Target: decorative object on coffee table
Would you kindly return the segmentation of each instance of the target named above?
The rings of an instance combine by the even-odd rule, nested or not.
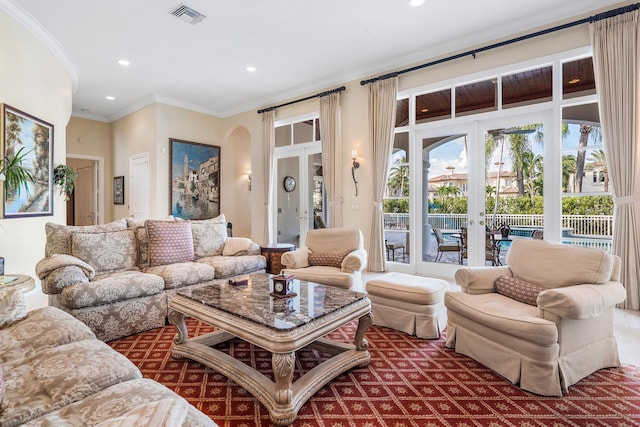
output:
[[[271,296],[279,298],[291,298],[297,296],[293,289],[293,276],[289,275],[281,274],[272,277],[273,287],[273,291],[271,294]]]
[[[286,252],[293,251],[296,247],[292,244],[284,243],[274,243],[276,244],[261,245],[261,254],[266,258],[267,262],[267,267],[266,269],[267,273],[276,274],[280,274],[282,267],[281,260],[282,254]]]

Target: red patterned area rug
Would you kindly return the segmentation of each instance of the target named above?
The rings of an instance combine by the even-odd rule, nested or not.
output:
[[[397,427],[476,426],[522,426],[640,426],[640,367],[627,366],[598,371],[570,388],[570,393],[560,398],[541,397],[522,391],[477,362],[444,347],[444,340],[422,340],[383,327],[371,327],[367,333],[371,358],[370,367],[355,369],[337,378],[319,391],[301,409],[294,426],[304,427],[389,426]],[[268,413],[260,403],[242,388],[218,373],[196,362],[173,359],[170,355],[175,328],[168,326],[108,343],[116,350],[123,354],[139,367],[144,376],[160,382],[185,398],[222,427],[269,426]],[[224,346],[224,350],[270,377],[271,362],[270,353],[240,340],[234,340]],[[296,377],[307,371],[328,356],[312,350],[303,350],[297,353]],[[330,339],[351,343],[356,324],[351,323],[330,334]],[[187,321],[190,335],[198,335],[211,331],[211,327],[191,319]]]

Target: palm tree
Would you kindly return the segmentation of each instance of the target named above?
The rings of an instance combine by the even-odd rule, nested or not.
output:
[[[443,204],[443,210],[445,214],[447,211],[447,205],[446,201],[451,197],[458,197],[461,193],[459,188],[455,186],[448,186],[444,185],[439,187],[437,191],[439,196],[441,196]]]
[[[408,197],[409,185],[409,168],[406,164],[406,158],[404,156],[396,162],[396,166],[391,167],[389,173],[389,178],[387,186],[389,190],[395,190],[393,196],[398,197]]]
[[[585,162],[586,148],[588,144],[588,140],[591,138],[596,144],[600,142],[602,138],[601,130],[599,126],[594,126],[586,124],[580,124],[580,137],[578,147],[578,151],[576,159],[576,177],[575,181],[574,192],[578,193],[582,192],[582,186]]]
[[[534,203],[534,196],[538,193],[539,189],[536,183],[536,179],[541,175],[543,162],[543,157],[540,155],[534,155],[532,151],[523,152],[523,176],[525,183],[526,191],[529,194],[532,206]]]
[[[570,179],[571,175],[575,173],[576,169],[576,159],[574,155],[562,155],[562,185],[563,191],[567,192],[571,192],[570,183]]]
[[[608,172],[605,153],[603,149],[599,149],[593,151],[589,160],[589,165],[599,167],[603,168],[602,169],[604,181],[604,192],[608,192],[609,181]]]

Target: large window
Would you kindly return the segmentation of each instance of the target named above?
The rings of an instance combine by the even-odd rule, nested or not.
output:
[[[511,227],[513,235],[522,238],[543,237],[552,241],[611,249],[612,202],[606,158],[601,136],[592,61],[584,49],[579,55],[541,59],[522,66],[505,67],[494,73],[476,74],[473,81],[455,80],[450,84],[439,82],[430,87],[406,90],[399,94],[396,119],[396,133],[384,201],[384,222],[385,238],[392,247],[406,245],[405,256],[396,256],[395,261],[405,263],[433,260],[438,250],[427,247],[436,241],[430,228],[440,228],[446,240],[457,233],[476,214],[475,224],[485,224],[489,233],[504,223]],[[470,175],[466,157],[473,150],[473,158],[485,157],[484,175],[481,170]],[[421,230],[414,243],[409,237],[412,229]],[[510,245],[501,243],[502,263]],[[429,129],[445,129],[443,135],[431,133]],[[480,198],[481,203],[468,204],[472,197]],[[439,163],[447,163],[442,171],[438,171]],[[462,143],[465,150],[451,149]],[[467,144],[483,148],[468,150]],[[414,260],[406,254],[417,254]]]

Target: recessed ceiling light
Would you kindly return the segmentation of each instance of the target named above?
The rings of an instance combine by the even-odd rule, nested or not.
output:
[[[123,59],[120,59],[117,61],[119,65],[125,66],[129,66],[130,64],[131,63],[127,60]]]
[[[424,4],[425,0],[409,0],[409,6],[416,7],[420,6]]]
[[[115,97],[111,96],[106,96],[105,98],[108,100],[112,101],[115,100]]]
[[[253,66],[247,66],[246,69],[248,72],[256,72],[257,70],[257,68]]]
[[[580,82],[582,80],[578,78],[575,78],[568,81],[569,84],[575,84]]]

